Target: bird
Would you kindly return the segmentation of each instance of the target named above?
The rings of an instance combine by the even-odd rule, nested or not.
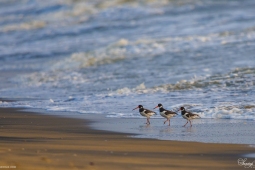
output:
[[[156,114],[157,113],[150,110],[146,109],[141,105],[138,105],[137,107],[132,110],[134,110],[139,108],[139,111],[142,116],[147,117],[147,121],[146,124],[150,124],[150,121],[149,120],[151,116]]]
[[[190,128],[191,126],[192,128],[191,119],[200,118],[201,118],[198,114],[190,113],[192,112],[187,112],[184,107],[180,107],[181,113],[183,118],[186,119],[187,119],[187,121],[185,125],[182,127],[185,127],[189,120],[190,124]]]
[[[169,121],[169,127],[170,125],[170,118],[174,117],[174,116],[178,114],[176,113],[175,112],[164,109],[162,104],[160,103],[153,109],[159,108],[160,115],[168,120],[165,121],[164,120],[164,124],[168,121]]]

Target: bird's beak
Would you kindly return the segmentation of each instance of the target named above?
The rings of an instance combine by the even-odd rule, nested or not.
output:
[[[132,111],[140,107],[138,107],[137,105],[137,107],[132,110]]]
[[[158,107],[157,105],[154,109],[158,108]]]

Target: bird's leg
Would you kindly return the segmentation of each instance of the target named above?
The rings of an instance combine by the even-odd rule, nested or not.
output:
[[[145,124],[149,125],[148,124],[148,119],[149,118],[146,119],[147,121]]]
[[[150,124],[149,118],[147,118],[147,123]]]
[[[170,125],[170,119],[168,120],[169,122],[169,127]]]
[[[183,127],[185,127],[188,122],[188,119],[186,123]]]
[[[189,119],[190,125],[191,128],[192,126],[191,121]]]
[[[168,120],[168,118],[165,122],[164,120],[164,125]]]

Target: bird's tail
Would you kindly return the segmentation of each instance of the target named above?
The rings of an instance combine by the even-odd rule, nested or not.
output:
[[[202,118],[197,114],[195,114],[194,118]]]

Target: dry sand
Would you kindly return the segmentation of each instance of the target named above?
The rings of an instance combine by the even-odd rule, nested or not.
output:
[[[163,169],[245,169],[241,166],[238,166],[237,161],[243,154],[255,152],[255,148],[248,147],[247,145],[225,144],[213,144],[193,142],[165,141],[146,139],[128,138],[125,134],[88,129],[88,120],[73,119],[51,116],[21,111],[17,109],[1,108],[0,111],[0,169],[5,167],[28,170],[45,169],[101,169],[105,170],[110,169],[114,169],[118,170],[123,169]]]

